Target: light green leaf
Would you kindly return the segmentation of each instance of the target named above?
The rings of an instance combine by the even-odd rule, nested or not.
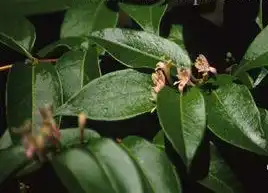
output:
[[[244,72],[238,74],[237,77],[238,79],[250,89],[252,89],[254,86],[254,81],[253,79],[248,72],[244,71]]]
[[[12,141],[9,130],[6,130],[2,136],[0,138],[0,150],[3,149],[10,147],[13,143],[12,142]]]
[[[150,111],[154,106],[150,99],[151,95],[151,87],[152,83],[150,75],[136,71],[137,70],[128,69],[126,70],[122,70],[110,73],[92,81],[85,86],[84,86],[82,90],[77,93],[64,104],[64,105],[57,109],[56,115],[73,115],[75,116],[82,112],[84,112],[89,119],[98,120],[120,120],[130,118]]]
[[[78,50],[70,51],[66,53],[58,60],[56,64],[56,68],[60,77],[60,79],[62,83],[64,98],[64,102],[66,102],[71,96],[77,92],[82,89],[82,87],[94,79],[100,77],[101,73],[100,71],[98,58],[97,51],[95,46],[91,46],[87,51]]]
[[[221,156],[217,151],[215,146],[211,143],[210,146],[210,163],[209,172],[206,178],[203,179],[199,181],[199,183],[212,190],[218,193],[240,193],[244,192],[240,183],[230,168],[225,162]]]
[[[47,104],[52,104],[54,109],[62,105],[62,94],[61,83],[58,75],[54,67],[51,63],[40,63],[35,65],[31,65],[19,63],[12,66],[12,67],[9,73],[7,84],[7,121],[9,129],[21,127],[23,123],[27,120],[32,120],[33,128],[40,125],[42,122],[41,117],[39,113],[39,108],[43,107]],[[19,136],[15,136],[13,132],[11,131],[12,140],[17,140]]]
[[[173,146],[176,151],[180,155],[187,167],[191,167],[191,163],[200,144],[203,138],[206,125],[206,114],[204,97],[203,96],[199,89],[195,88],[190,89],[187,93],[181,94],[177,91],[169,87],[165,87],[158,93],[157,100],[157,111],[160,122],[163,130],[166,136]]]
[[[167,8],[167,4],[163,5],[163,1],[162,2],[147,6],[139,5],[124,4],[122,3],[120,4],[120,8],[130,16],[134,21],[138,23],[143,30],[152,33],[156,33],[154,34],[159,35],[159,29],[161,20]]]
[[[259,108],[260,115],[261,117],[262,127],[264,131],[266,138],[267,142],[268,140],[268,111],[265,109],[263,109]]]
[[[172,165],[164,151],[159,149],[152,144],[145,140],[141,138],[132,136],[126,138],[122,141],[122,145],[127,151],[140,168],[141,172],[144,176],[151,190],[147,192],[158,193],[178,193],[182,192],[181,185],[175,170]]]
[[[233,145],[238,147],[258,154],[262,154],[267,155],[268,148],[265,134],[262,127],[260,118],[260,114],[252,97],[250,92],[246,86],[239,85],[235,84],[228,84],[217,89],[213,91],[207,98],[208,122],[208,128],[217,136],[223,140]]]
[[[153,143],[164,148],[165,145],[164,140],[164,135],[165,135],[163,131],[164,130],[160,130],[153,139]]]
[[[70,50],[77,50],[81,48],[83,44],[84,43],[88,41],[84,38],[80,37],[68,37],[59,40],[53,43],[46,46],[40,50],[38,51],[37,55],[41,57],[45,57],[46,56],[55,50],[55,49],[60,48],[66,48]]]
[[[90,37],[92,40],[102,47],[108,52],[116,59],[123,64],[129,67],[139,68],[142,67],[155,68],[157,62],[162,61],[164,56],[174,61],[175,64],[180,67],[180,66],[191,67],[191,61],[187,53],[178,45],[173,42],[156,35],[147,32],[116,28],[112,29],[108,28],[103,30],[92,33]]]
[[[60,139],[60,141],[62,148],[68,148],[77,145],[81,143],[80,138],[80,129],[78,128],[69,128],[61,130],[61,133],[62,137]],[[95,139],[100,138],[100,136],[96,131],[84,128],[84,144],[86,144]]]
[[[3,16],[4,15],[0,16],[0,42],[17,51],[21,53],[26,55],[27,57],[32,58],[31,54],[31,50],[34,45],[36,37],[35,30],[32,24],[26,19],[20,16],[11,16],[9,15]]]
[[[113,27],[117,24],[118,13],[108,8],[106,4],[107,0],[100,0],[98,1],[86,1],[83,3],[79,3],[68,10],[65,16],[61,29],[61,38],[72,37],[82,36],[86,36],[90,35],[91,32],[94,31],[109,27]]]
[[[142,181],[141,180],[137,169],[134,163],[124,150],[110,140],[106,139],[98,139],[90,142],[86,150],[71,149],[56,157],[52,161],[55,170],[63,183],[68,188],[70,192],[83,193],[87,193],[91,192],[98,193],[108,192],[115,193],[143,193]]]
[[[268,70],[264,68],[262,68],[258,76],[254,82],[253,86],[254,88],[258,86],[263,80],[267,75],[268,74]]]
[[[1,173],[0,178],[0,184],[1,184],[10,176],[16,172],[19,168],[24,166],[25,165],[29,162],[28,158],[25,156],[24,152],[24,148],[21,146],[14,146],[16,147],[12,147],[5,149],[1,149],[0,152],[0,169]]]
[[[174,23],[171,27],[170,33],[168,39],[176,43],[182,47],[184,49],[185,49],[183,35],[183,26],[181,25],[175,24]]]
[[[244,71],[247,71],[254,68],[263,67],[268,65],[268,26],[267,26],[260,32],[251,44],[247,50],[240,63],[237,67],[235,71],[234,70],[234,75],[238,75],[240,73]]]

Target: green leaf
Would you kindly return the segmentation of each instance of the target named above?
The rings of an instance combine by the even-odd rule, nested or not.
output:
[[[0,152],[0,169],[1,173],[0,178],[0,184],[1,184],[17,170],[21,167],[29,162],[29,161],[25,155],[24,152],[24,148],[21,146],[14,146],[16,147],[12,147],[5,149],[1,149]]]
[[[238,79],[250,89],[252,89],[254,86],[254,81],[252,77],[250,76],[248,72],[244,71],[244,72],[239,73],[237,76]]]
[[[165,144],[164,142],[164,138],[165,134],[164,134],[163,130],[160,130],[153,139],[153,143],[160,146],[164,148]]]
[[[91,141],[86,150],[71,149],[53,159],[52,162],[56,172],[65,186],[69,189],[70,192],[83,193],[87,193],[91,192],[98,193],[108,192],[115,193],[143,193],[141,177],[134,163],[124,150],[110,140],[106,139]]]
[[[9,73],[7,84],[7,121],[9,129],[21,127],[25,120],[32,120],[33,128],[37,126],[42,123],[41,117],[39,113],[39,108],[47,104],[52,104],[54,109],[62,105],[62,94],[61,83],[59,79],[58,75],[54,67],[51,63],[40,63],[35,65],[31,65],[19,63],[12,66],[12,67]],[[15,136],[11,130],[12,141],[16,142],[18,136]]]
[[[0,42],[17,51],[21,53],[26,55],[27,57],[32,58],[31,54],[31,50],[34,45],[36,37],[35,30],[32,24],[26,19],[22,17],[18,16],[11,16],[8,15],[4,16],[0,16]]]
[[[126,4],[120,3],[120,8],[130,16],[135,22],[139,24],[141,28],[145,31],[159,35],[159,29],[161,20],[167,8],[167,4],[163,5],[163,2],[162,2],[147,6],[145,6]]]
[[[187,93],[181,94],[174,89],[168,87],[164,87],[159,93],[157,97],[157,111],[163,131],[168,139],[172,144],[174,148],[181,157],[186,165],[190,167],[191,163],[200,144],[203,138],[206,125],[206,114],[204,97],[203,96],[199,89],[195,88],[190,89]]]
[[[235,84],[228,84],[217,89],[213,91],[207,98],[208,122],[208,128],[217,136],[223,140],[233,145],[238,147],[258,154],[262,154],[267,155],[267,143],[265,134],[261,125],[260,114],[252,97],[250,92],[246,86],[239,85]]]
[[[124,139],[122,144],[126,149],[141,169],[141,172],[144,176],[149,185],[151,190],[150,192],[157,193],[178,193],[182,192],[181,185],[175,170],[172,165],[164,151],[159,149],[152,144],[145,140],[141,138],[133,136],[131,136]]]
[[[150,111],[154,106],[150,99],[151,95],[151,87],[152,83],[150,75],[136,71],[137,70],[128,69],[126,70],[122,70],[110,73],[92,81],[85,86],[82,90],[77,93],[71,98],[62,106],[56,111],[56,115],[77,115],[84,112],[89,119],[98,120],[120,120],[130,118]]]
[[[206,82],[208,83],[212,83],[214,85],[218,86],[222,86],[228,84],[232,84],[233,82],[236,78],[230,75],[226,74],[220,74],[216,76],[212,78],[211,78]]]
[[[91,33],[90,39],[91,39],[106,50],[108,52],[116,59],[123,64],[129,67],[139,68],[142,67],[155,68],[157,62],[162,61],[164,56],[174,61],[177,66],[182,66],[191,67],[191,61],[187,53],[178,45],[173,42],[156,35],[147,32],[124,29],[115,28],[113,29],[110,28],[99,31]]]
[[[251,69],[260,67],[267,66],[268,64],[268,25],[267,27],[259,33],[255,39],[251,44],[247,50],[240,63],[234,72],[234,75],[238,75],[240,73],[244,71],[247,71]]]
[[[58,60],[56,64],[56,68],[60,77],[60,79],[62,83],[64,99],[64,102],[71,98],[72,95],[79,91],[88,83],[94,79],[100,77],[101,73],[100,71],[98,58],[97,51],[96,47],[91,46],[87,51],[76,50],[67,52]]]
[[[68,37],[59,40],[53,43],[46,46],[40,50],[39,51],[37,54],[38,56],[43,57],[47,56],[47,55],[55,50],[55,49],[60,48],[66,48],[70,50],[77,50],[81,48],[84,42],[85,43],[87,40],[85,38],[79,37]]]
[[[12,141],[9,130],[6,130],[2,136],[0,138],[0,150],[3,149],[10,147],[13,143],[12,142]]]
[[[185,49],[183,35],[183,26],[181,25],[175,24],[174,23],[171,27],[170,33],[168,39],[176,43],[182,47],[184,49]]]
[[[5,0],[1,0],[0,3],[0,8],[1,12],[4,12],[8,10],[9,13],[18,13],[23,15],[27,15],[40,14],[47,13],[64,10],[68,8],[73,4],[78,1],[85,1],[83,0],[75,0],[77,1],[69,0],[56,0],[58,1],[52,0],[11,0],[13,1]]]
[[[117,12],[113,11],[107,7],[106,2],[108,1],[104,0],[101,0],[97,1],[86,1],[83,3],[79,3],[75,6],[68,10],[65,16],[61,29],[61,38],[69,37],[86,36],[90,35],[91,32],[94,31],[109,27],[113,27],[116,25],[118,16]]]
[[[78,128],[70,128],[62,130],[61,129],[61,133],[62,137],[60,139],[60,141],[62,148],[68,148],[81,143],[80,138],[80,129]],[[98,138],[100,138],[100,135],[95,131],[87,129],[84,129],[84,144],[86,144],[90,142],[92,140]]]
[[[259,108],[260,115],[261,117],[262,127],[265,133],[266,139],[268,142],[268,111],[265,109],[263,109]]]
[[[84,146],[88,144],[91,141],[95,139],[100,138],[100,135],[96,132],[92,130],[86,129],[84,131],[84,143],[81,145],[80,135],[80,131],[79,128],[66,128],[68,129],[60,130],[61,134],[60,142],[61,144],[61,151],[63,151],[66,149],[75,147],[79,146]],[[35,161],[32,161],[28,164],[17,173],[16,176],[21,177],[33,172],[39,169],[44,165],[39,162]]]
[[[211,143],[210,146],[210,163],[209,172],[207,177],[199,181],[199,183],[212,190],[218,193],[240,193],[244,192],[240,183],[230,168],[225,162],[221,156],[217,151],[215,146]]]

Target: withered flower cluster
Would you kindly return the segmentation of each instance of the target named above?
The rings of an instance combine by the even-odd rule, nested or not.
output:
[[[177,74],[176,76],[178,80],[174,82],[172,81],[171,74],[171,67],[175,65],[170,60],[166,62],[159,61],[156,65],[155,71],[152,75],[152,79],[153,83],[154,84],[152,93],[154,101],[156,98],[156,96],[163,87],[167,85],[177,85],[178,91],[182,92],[187,85],[194,86],[196,82],[200,82],[200,79],[197,79],[193,76],[191,68],[187,68],[181,67],[177,68]],[[209,73],[210,72],[214,74],[218,73],[217,72],[215,68],[211,67],[206,58],[204,55],[200,54],[197,58],[193,66],[197,69],[198,73],[202,73],[202,77],[201,81],[203,80],[207,80]]]
[[[53,117],[52,105],[48,105],[50,106],[46,106],[43,108],[39,108],[39,110],[42,120],[42,125],[37,134],[34,135],[32,131],[33,130],[32,123],[30,120],[25,121],[23,127],[18,130],[19,129],[13,129],[13,132],[21,135],[22,141],[22,143],[25,149],[25,155],[30,159],[34,157],[34,154],[38,156],[39,161],[45,161],[47,153],[46,151],[46,147],[50,146],[54,147],[58,150],[60,150],[60,139],[61,135],[60,130],[57,126]],[[86,121],[86,117],[84,113],[81,113],[78,118],[78,120],[80,131],[81,143],[83,143],[84,133],[84,128]]]

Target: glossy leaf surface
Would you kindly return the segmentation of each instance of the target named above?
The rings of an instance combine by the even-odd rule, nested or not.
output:
[[[185,66],[190,67],[191,63],[190,59],[188,55],[180,46],[173,42],[156,35],[147,32],[124,29],[115,28],[113,29],[110,28],[95,32],[89,37],[99,45],[105,49],[115,58],[123,64],[130,67],[138,68],[142,67],[155,68],[157,62],[162,61],[164,56],[174,61],[177,66]]]
[[[43,107],[47,104],[52,104],[54,109],[62,104],[62,95],[61,84],[57,73],[53,65],[49,63],[40,63],[36,65],[24,64],[19,63],[12,66],[11,70],[9,74],[7,88],[7,120],[9,129],[21,127],[26,120],[32,120],[33,126],[40,126],[41,122],[41,117],[39,113],[39,108]]]
[[[163,15],[167,8],[167,4],[163,5],[162,6],[162,1],[161,3],[157,3],[149,6],[141,6],[137,5],[125,4],[121,3],[120,6],[120,8],[130,16],[134,21],[138,23],[143,30],[152,33],[159,34],[159,29],[161,20]]]
[[[83,86],[84,86],[92,80],[99,77],[101,75],[100,73],[98,57],[96,47],[91,46],[87,51],[76,50],[67,52],[58,60],[56,64],[56,68],[60,77],[63,89],[64,101],[66,102],[72,95],[81,90]]]
[[[259,67],[266,66],[268,65],[268,27],[265,27],[257,36],[253,42],[251,44],[247,50],[243,58],[238,67],[235,71],[234,74],[236,75],[244,71]]]
[[[88,118],[98,120],[120,120],[129,118],[148,112],[150,112],[154,105],[150,100],[151,96],[151,87],[152,83],[150,75],[136,71],[137,70],[128,69],[110,73],[92,81],[85,86],[82,90],[75,94],[75,95],[56,111],[56,115],[77,115],[82,112],[84,112]]]
[[[211,95],[207,99],[208,121],[208,128],[216,135],[223,140],[236,146],[259,154],[267,154],[267,143],[265,134],[261,125],[260,114],[252,97],[248,89],[244,86],[239,85],[235,84],[229,84],[212,91]]]
[[[76,50],[80,48],[81,48],[83,43],[86,42],[86,39],[81,37],[67,37],[69,38],[64,38],[57,41],[53,43],[46,46],[37,52],[38,56],[43,57],[47,56],[50,53],[59,48],[66,48],[70,50]]]
[[[211,143],[210,146],[210,163],[209,172],[207,177],[198,182],[210,189],[218,193],[243,193],[242,188],[240,183],[230,168],[225,162],[217,150],[215,146]]]
[[[32,24],[26,19],[22,17],[18,16],[11,16],[9,15],[3,16],[4,15],[0,16],[0,42],[17,51],[21,53],[26,55],[27,57],[31,57],[30,53],[33,46],[35,42],[36,37],[35,32],[35,30]]]
[[[129,136],[123,140],[123,147],[125,147],[133,159],[138,165],[141,169],[141,171],[145,177],[151,189],[150,193],[151,192],[156,193],[160,193],[164,192],[169,193],[178,193],[182,192],[181,187],[180,180],[179,180],[175,170],[172,165],[164,151],[160,150],[155,146],[147,141],[141,138],[133,136]]]
[[[106,6],[107,1],[105,0],[101,0],[97,1],[86,1],[83,3],[79,3],[74,6],[70,9],[67,12],[64,19],[61,30],[61,38],[71,37],[86,36],[90,35],[91,32],[94,31],[109,27],[113,27],[116,25],[118,14],[114,11],[113,11]]]
[[[177,91],[169,87],[164,87],[160,92],[157,97],[157,111],[163,131],[168,139],[172,144],[174,148],[181,157],[187,166],[190,166],[192,160],[196,152],[196,151],[202,140],[206,126],[206,114],[204,97],[203,96],[199,89],[195,88],[190,89],[188,92],[181,94]]]
[[[127,192],[132,193],[142,193],[143,191],[139,173],[134,163],[124,150],[113,142],[107,139],[102,139],[93,141],[88,145],[87,150],[70,149],[56,158],[52,162],[55,169],[62,181],[71,192],[83,193],[92,192],[96,193],[109,192],[123,193]]]

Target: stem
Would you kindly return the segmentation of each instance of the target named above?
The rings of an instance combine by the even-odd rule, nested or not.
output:
[[[259,16],[260,27],[262,31],[263,29],[263,23],[262,18],[263,20],[263,14],[262,7],[263,5],[262,0],[260,0],[259,9],[259,13],[258,18]]]
[[[58,60],[56,59],[38,59],[39,62],[45,62],[50,63],[48,62],[54,63]],[[3,71],[10,70],[8,69],[12,68],[12,64],[8,64],[10,65],[7,65],[0,67],[0,72]]]
[[[6,65],[1,67],[0,66],[0,71],[4,71],[9,69],[13,66],[11,65]]]

